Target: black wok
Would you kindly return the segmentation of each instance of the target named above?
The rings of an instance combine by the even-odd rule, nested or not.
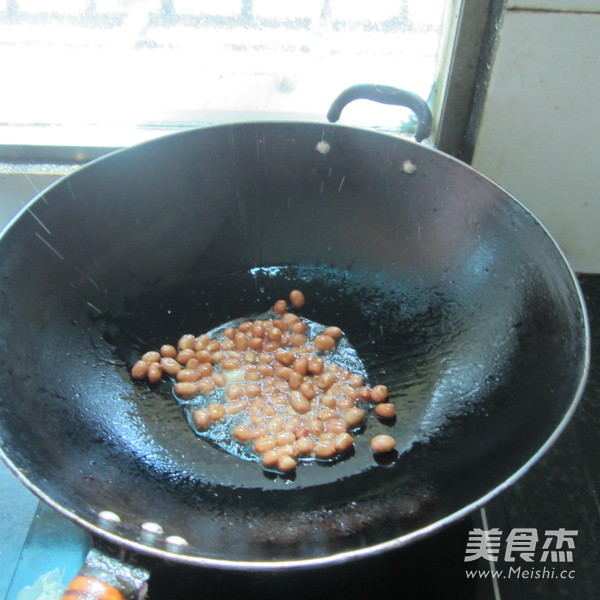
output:
[[[475,170],[435,150],[394,136],[336,125],[260,122],[209,127],[169,136],[99,159],[48,188],[19,215],[0,239],[0,434],[5,460],[25,485],[68,518],[100,536],[131,550],[198,565],[252,569],[326,564],[397,547],[425,535],[474,509],[521,476],[557,437],[576,406],[587,372],[588,340],[585,310],[576,280],[550,235],[522,205]],[[333,466],[301,464],[291,477],[268,475],[256,464],[226,454],[192,434],[165,382],[157,387],[131,381],[128,369],[141,352],[189,332],[198,334],[232,318],[260,313],[295,287],[305,291],[305,317],[341,327],[364,359],[372,382],[388,384],[399,415],[393,428],[370,417],[351,457]],[[398,441],[397,454],[377,462],[367,446],[372,434],[391,431]],[[152,536],[140,529],[144,522],[157,522],[165,533]],[[173,535],[184,537],[190,546],[173,548],[164,540]],[[99,519],[102,510],[119,515],[118,524]]]

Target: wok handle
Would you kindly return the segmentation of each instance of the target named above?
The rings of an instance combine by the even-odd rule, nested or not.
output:
[[[415,113],[418,123],[415,139],[418,143],[430,135],[432,123],[432,115],[428,104],[419,96],[411,92],[390,86],[371,84],[359,84],[350,87],[343,91],[333,102],[327,114],[328,121],[333,123],[338,120],[344,107],[351,102],[358,99],[365,99],[384,104],[402,106],[409,108]]]
[[[84,563],[78,574],[67,586],[63,593],[62,600],[140,600],[146,597],[147,581],[150,574],[146,569],[128,564],[118,559],[109,556],[97,548],[92,548],[88,554]]]
[[[69,583],[63,594],[62,600],[82,600],[83,597],[87,600],[127,600],[119,589],[104,582],[94,577],[78,575]]]

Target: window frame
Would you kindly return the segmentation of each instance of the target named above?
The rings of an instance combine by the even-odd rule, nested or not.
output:
[[[506,0],[459,0],[447,22],[446,41],[448,49],[442,59],[442,71],[444,75],[438,83],[438,89],[432,109],[434,113],[434,131],[429,141],[433,146],[466,162],[471,159],[474,143],[481,114],[481,108],[489,76],[489,69]],[[10,141],[0,144],[0,163],[4,164],[4,172],[17,172],[19,164],[53,165],[57,173],[67,172],[74,165],[80,165],[121,148],[154,138],[160,135],[202,126],[202,122],[165,124],[161,123],[127,127],[80,128],[76,137],[88,139],[90,143],[74,145],[55,144],[53,140],[64,133],[59,125],[41,128],[16,126],[11,130]],[[247,114],[248,120],[268,119],[268,115]],[[38,141],[29,143],[33,130],[45,143]],[[288,114],[286,120],[303,119],[303,114]],[[238,121],[241,113],[235,113]]]

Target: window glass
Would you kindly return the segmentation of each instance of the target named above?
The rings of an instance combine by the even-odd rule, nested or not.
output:
[[[69,138],[69,132],[100,126],[109,138],[118,127],[180,125],[241,120],[250,118],[323,120],[331,102],[345,88],[358,83],[375,83],[402,87],[429,99],[435,86],[444,45],[444,25],[452,0],[373,0],[363,3],[341,0],[0,0],[0,60],[3,72],[3,92],[0,98],[0,143],[8,130],[47,132],[56,130],[58,143]],[[348,107],[341,119],[352,124],[392,127],[407,119],[398,109],[360,101]]]

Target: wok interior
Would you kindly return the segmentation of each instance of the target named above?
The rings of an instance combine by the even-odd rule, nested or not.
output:
[[[408,541],[420,528],[448,517],[501,485],[525,464],[556,430],[575,399],[586,368],[585,314],[572,275],[546,232],[519,204],[477,173],[433,150],[393,137],[344,127],[303,124],[257,123],[209,128],[171,136],[99,160],[51,187],[26,210],[0,240],[0,351],[0,433],[7,456],[28,482],[84,524],[96,525],[98,511],[111,510],[123,519],[113,532],[127,543],[143,544],[138,527],[147,520],[161,523],[166,535],[181,535],[191,543],[185,554],[191,561],[300,561],[352,551],[393,540]],[[140,353],[190,332],[197,335],[232,318],[261,313],[295,287],[307,296],[306,317],[343,328],[367,365],[371,383],[388,384],[399,415],[393,429],[400,452],[390,460],[375,461],[367,445],[371,436],[390,429],[371,416],[352,456],[333,466],[301,465],[293,477],[266,476],[257,464],[230,456],[193,435],[165,383],[155,388],[132,382],[127,370]],[[409,175],[400,168],[404,160],[414,161],[418,171]],[[332,148],[326,155],[314,149],[323,138]]]

